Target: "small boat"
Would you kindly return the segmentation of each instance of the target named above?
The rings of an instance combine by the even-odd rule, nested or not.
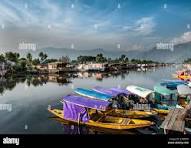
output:
[[[184,80],[191,81],[191,76],[189,75],[179,75],[176,77],[182,80]]]
[[[93,99],[89,99],[84,97],[79,99],[78,97],[74,98],[71,94],[67,96],[63,97],[63,109],[53,109],[49,108],[48,111],[55,115],[56,117],[75,123],[79,125],[85,125],[95,127],[110,129],[120,130],[124,130],[136,128],[140,128],[150,126],[154,124],[153,122],[145,120],[134,119],[117,117],[110,116],[106,115],[102,115],[95,113],[89,114],[88,109],[93,109],[99,111],[106,111],[109,102]]]
[[[183,110],[183,107],[177,104],[173,106],[170,106],[165,104],[161,105],[162,104],[157,104],[157,107],[153,109],[155,111],[159,113],[160,114],[168,114],[171,109],[178,108],[182,108]]]
[[[155,92],[152,90],[145,88],[144,88],[137,86],[131,85],[133,86],[127,86],[127,87],[126,89],[135,95],[141,98],[143,98],[147,100],[150,99],[150,100],[155,99]],[[153,110],[159,114],[168,114],[169,112],[169,110],[165,108],[165,109],[160,107],[160,106],[159,104],[155,104],[153,108],[152,106],[152,110]]]
[[[137,119],[144,118],[145,118],[157,115],[157,112],[153,111],[148,111],[150,110],[144,111],[135,110],[129,109],[131,110],[121,109],[115,109],[114,107],[114,109],[110,107],[110,103],[112,102],[107,101],[108,105],[106,107],[105,111],[97,111],[98,114],[102,114],[103,115],[107,114],[107,115],[116,117],[133,118]],[[94,98],[83,97],[85,96],[80,96],[72,94],[70,94],[70,97],[77,100],[85,100],[89,101],[93,99]],[[89,114],[91,114],[95,112],[95,110],[89,110]],[[63,103],[63,101],[60,102]],[[99,100],[98,98],[97,100]],[[102,101],[101,99],[100,101]]]
[[[74,90],[74,92],[82,96],[83,96],[95,99],[99,99],[107,101],[108,100],[113,97],[110,95],[108,95],[103,93],[97,92],[93,90],[81,88],[78,88]]]
[[[191,79],[191,71],[189,70],[184,70],[176,72],[176,74],[174,74],[175,77],[182,80],[190,81]]]
[[[171,100],[177,101],[178,97],[178,93],[176,87],[177,89],[177,84],[170,84],[169,85],[171,85],[171,88],[174,87],[174,89],[172,89],[168,88],[168,87],[168,83],[159,83],[154,86],[155,95],[155,99],[161,102],[166,101],[170,101],[168,100],[173,101]]]

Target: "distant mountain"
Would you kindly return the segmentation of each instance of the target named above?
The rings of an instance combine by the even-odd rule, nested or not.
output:
[[[94,56],[97,54],[101,53],[105,56],[107,57],[114,58],[118,57],[123,54],[127,55],[130,59],[136,58],[141,59],[145,59],[157,61],[162,62],[181,62],[188,58],[191,58],[191,42],[190,42],[182,44],[176,45],[175,45],[173,51],[169,50],[160,49],[156,49],[156,47],[155,47],[152,49],[145,51],[131,50],[133,51],[120,51],[118,50],[112,51],[100,49],[84,50],[71,49],[65,48],[59,48],[49,47],[41,49],[39,49],[35,51],[30,51],[33,55],[33,57],[37,57],[38,55],[41,51],[47,53],[49,58],[59,58],[62,56],[68,56],[72,59],[76,59],[78,56],[83,55]],[[27,51],[22,51],[21,55],[24,56],[29,52]]]
[[[59,58],[63,56],[68,56],[72,59],[76,59],[78,56],[83,55],[91,56],[95,56],[100,53],[102,53],[104,56],[114,58],[118,57],[122,54],[128,54],[124,51],[125,52],[121,51],[108,51],[98,48],[99,49],[85,50],[70,49],[66,48],[62,48],[46,47],[48,48],[39,49],[35,51],[30,51],[30,54],[31,52],[34,57],[37,57],[40,52],[48,53],[47,54],[49,58]],[[26,55],[29,51],[23,50],[21,54],[22,56],[26,56]]]
[[[191,58],[191,42],[186,43],[177,45],[174,46],[174,50],[173,51],[169,50],[160,49],[156,49],[156,47],[153,48],[153,49],[146,51],[131,51],[127,52],[128,57],[132,58],[147,59],[163,62],[175,62],[173,63],[183,62],[185,59],[190,58]]]

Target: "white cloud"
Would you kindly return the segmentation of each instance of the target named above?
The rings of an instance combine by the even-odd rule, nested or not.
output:
[[[132,28],[132,26],[131,26],[125,25],[127,26],[123,26],[122,29],[126,31],[133,29]]]
[[[136,21],[134,31],[136,31],[138,33],[143,35],[147,35],[153,32],[154,30],[155,24],[153,18],[154,17],[144,17]]]
[[[191,32],[184,32],[186,33],[182,33],[184,34],[179,37],[174,38],[172,41],[174,44],[179,44],[189,42],[191,42]]]

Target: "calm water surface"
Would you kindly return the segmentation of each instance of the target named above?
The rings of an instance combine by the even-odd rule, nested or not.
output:
[[[16,134],[20,133],[25,134],[75,134],[80,133],[84,134],[91,133],[95,133],[94,128],[93,130],[86,127],[79,127],[72,125],[65,125],[54,119],[53,119],[51,114],[47,110],[48,104],[57,107],[61,107],[59,100],[62,96],[72,92],[73,89],[78,87],[91,88],[95,86],[112,87],[119,87],[124,88],[128,85],[137,85],[148,88],[152,89],[154,84],[155,84],[162,79],[172,79],[172,73],[174,73],[178,67],[176,66],[170,66],[172,67],[167,67],[148,70],[149,71],[131,71],[127,73],[106,75],[96,74],[81,73],[73,77],[62,78],[53,76],[37,77],[32,77],[22,78],[24,77],[9,79],[0,79],[0,87],[0,104],[12,104],[12,111],[4,110],[0,110],[0,118],[1,116],[0,125],[0,134]]]

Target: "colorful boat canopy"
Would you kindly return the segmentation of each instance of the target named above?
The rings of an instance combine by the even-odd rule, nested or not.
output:
[[[177,89],[177,86],[180,85],[185,84],[185,85],[189,84],[185,81],[179,80],[163,80],[160,84],[160,85],[165,86],[170,89]]]
[[[86,110],[87,109],[81,106],[79,106],[71,102],[65,102],[64,100],[63,104],[64,116],[63,118],[71,121],[82,122],[88,122],[90,117],[89,118],[88,111]]]
[[[140,96],[138,97],[146,98],[151,95],[152,95],[154,91],[149,89],[144,88],[132,85],[131,86],[127,86],[126,89],[130,92],[134,94]]]
[[[154,91],[165,96],[172,95],[172,94],[176,94],[178,92],[176,90],[172,90],[167,88],[166,86],[162,86],[161,84],[158,84],[154,86]]]
[[[115,91],[119,93],[131,94],[128,90],[120,88],[111,88],[112,91]]]
[[[190,86],[184,85],[178,85],[177,88],[178,94],[181,95],[191,95],[191,88],[188,87]]]
[[[83,107],[88,108],[99,110],[105,111],[106,110],[108,105],[109,105],[109,102],[100,100],[92,99],[85,97],[75,95],[71,94],[63,97],[63,102],[68,102],[72,104],[76,104],[75,105]]]
[[[80,95],[85,96],[91,98],[98,99],[106,101],[110,99],[111,98],[113,97],[110,95],[98,92],[97,92],[93,90],[81,88],[78,88],[74,90],[74,92]]]
[[[106,94],[114,97],[122,93],[126,94],[127,95],[131,93],[124,89],[115,88],[111,88],[109,89],[98,86],[97,86],[92,89],[98,92]]]

